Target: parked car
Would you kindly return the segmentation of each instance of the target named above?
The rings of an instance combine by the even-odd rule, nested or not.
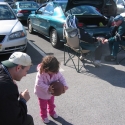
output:
[[[27,20],[28,16],[32,13],[30,12],[37,10],[39,7],[37,3],[33,1],[18,1],[20,2],[15,2],[12,6],[11,4],[11,8],[12,8],[14,12],[17,16],[20,21]]]
[[[53,47],[58,48],[62,46],[64,41],[63,40],[63,26],[65,22],[66,18],[68,14],[72,14],[76,16],[79,22],[79,23],[83,23],[83,28],[95,36],[99,35],[104,36],[108,31],[109,33],[110,28],[108,27],[110,23],[108,22],[110,21],[108,17],[117,15],[116,14],[116,5],[114,1],[112,0],[110,0],[110,4],[109,1],[105,3],[105,0],[95,0],[93,3],[93,0],[73,0],[59,1],[55,0],[57,1],[50,1],[44,4],[37,10],[32,14],[30,15],[29,16],[27,21],[29,34],[34,32],[34,30],[46,36],[50,37],[50,41]],[[103,26],[98,25],[101,23]]]
[[[1,26],[0,31],[0,54],[14,53],[12,52],[17,51],[26,51],[27,47],[27,35],[25,29],[18,19],[17,18],[8,3],[4,2],[0,2],[0,28]]]
[[[120,13],[125,13],[125,1],[123,0],[113,0],[116,2],[117,8],[117,15],[122,14]]]
[[[10,5],[14,4],[14,0],[0,0],[0,2],[6,2]]]

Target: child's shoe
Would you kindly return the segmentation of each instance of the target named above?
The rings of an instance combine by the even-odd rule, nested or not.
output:
[[[57,119],[58,117],[59,116],[55,113],[52,117],[51,115],[52,118]]]
[[[48,118],[44,118],[43,121],[45,124],[49,123],[50,122]]]

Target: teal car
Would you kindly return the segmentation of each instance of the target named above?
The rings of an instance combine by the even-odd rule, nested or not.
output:
[[[65,25],[65,21],[68,14],[72,14],[76,16],[78,20],[79,26],[80,26],[86,30],[90,33],[97,36],[99,35],[103,36],[107,34],[109,31],[110,30],[109,25],[110,24],[109,19],[108,17],[117,15],[116,14],[116,5],[114,1],[115,0],[111,0],[107,2],[106,1],[108,0],[94,0],[94,3],[93,0],[52,0],[54,1],[50,1],[42,5],[41,7],[31,14],[29,16],[27,20],[28,28],[29,33],[33,33],[35,31],[39,32],[39,33],[44,35],[50,38],[50,41],[52,45],[54,48],[58,48],[62,47],[64,42],[63,37],[63,26]],[[100,23],[103,24],[103,27],[99,25]]]
[[[12,5],[11,6],[11,7],[19,20],[21,21],[25,20],[26,21],[28,17],[32,12],[33,11],[37,10],[39,7],[37,3],[33,1],[18,1],[20,2],[16,2]]]

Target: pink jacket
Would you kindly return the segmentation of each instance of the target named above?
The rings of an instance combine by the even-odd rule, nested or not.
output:
[[[40,69],[40,65],[38,65],[37,68],[38,72],[36,76],[35,87],[34,88],[34,92],[37,96],[39,98],[47,100],[51,98],[52,95],[48,92],[49,85],[53,82],[57,80],[61,82],[63,85],[68,87],[64,77],[63,76],[59,71],[57,74],[55,74],[50,78],[49,74],[45,73],[40,74],[39,69]]]

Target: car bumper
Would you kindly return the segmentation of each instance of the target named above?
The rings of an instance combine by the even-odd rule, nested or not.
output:
[[[27,20],[28,16],[26,17],[18,17],[18,20],[23,21]]]
[[[5,41],[5,40],[1,43],[0,44],[0,54],[5,54],[12,53],[16,51],[25,51],[27,47],[27,41],[28,43],[27,37],[22,37],[24,38],[14,39],[16,40]]]

